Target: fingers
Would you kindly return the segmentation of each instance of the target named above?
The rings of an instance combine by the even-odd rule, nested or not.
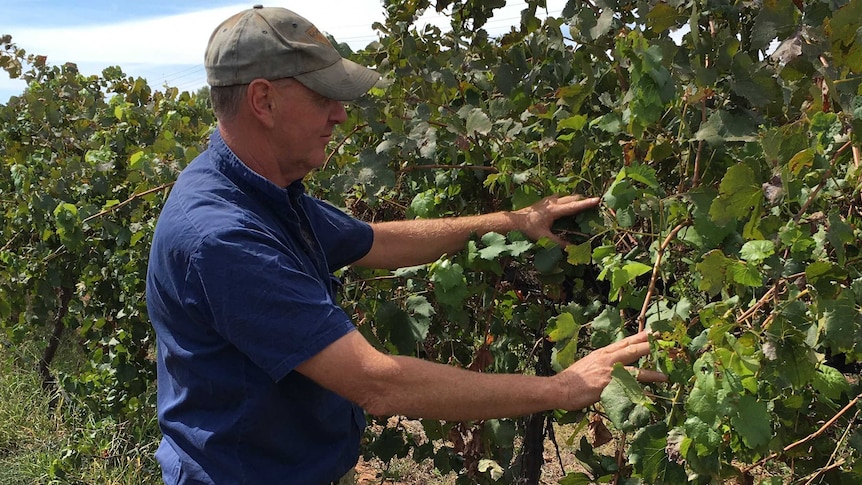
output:
[[[562,204],[580,203],[586,205],[597,205],[601,201],[601,197],[584,197],[578,194],[559,197],[556,198],[557,203]]]
[[[637,372],[636,377],[639,382],[644,382],[648,383],[657,382],[668,382],[668,376],[660,372],[652,370],[642,369],[638,369]]]
[[[642,331],[618,341],[610,344],[608,346],[604,347],[606,351],[611,352],[616,352],[620,350],[635,344],[646,342],[648,343],[649,333],[645,331]]]
[[[601,200],[599,197],[583,198],[577,194],[572,196],[566,196],[555,199],[557,205],[565,208],[567,213],[577,213],[598,206]]]
[[[638,368],[630,366],[625,366],[625,369],[635,376],[638,381],[644,383],[665,382],[669,379],[666,375],[660,372],[651,370]]]
[[[624,364],[628,364],[633,362],[644,356],[649,354],[650,350],[650,346],[649,342],[636,342],[614,351],[610,352],[609,358],[615,362],[619,362]]]
[[[649,354],[650,350],[650,345],[648,340],[650,333],[646,331],[643,331],[611,344],[605,348],[611,354],[608,356],[616,362],[627,364],[634,362],[641,357]],[[635,368],[628,366],[626,368],[634,372],[638,381],[643,382],[665,382],[669,379],[665,374],[652,370]]]

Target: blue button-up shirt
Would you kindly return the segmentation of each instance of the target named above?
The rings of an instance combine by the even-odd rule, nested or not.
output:
[[[371,227],[306,194],[300,181],[282,189],[249,169],[232,153],[216,130],[207,149],[181,173],[163,209],[154,234],[147,276],[147,307],[158,339],[158,418],[164,436],[157,454],[166,483],[277,483],[320,484],[338,479],[357,462],[360,437],[365,424],[363,411],[355,405],[294,371],[295,367],[356,328],[335,301],[337,281],[332,272],[363,257],[370,249],[373,237]]]

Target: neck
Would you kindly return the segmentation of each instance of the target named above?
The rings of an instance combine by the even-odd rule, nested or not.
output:
[[[244,165],[256,173],[260,175],[279,187],[285,188],[295,181],[303,178],[305,174],[288,173],[283,170],[278,161],[278,156],[266,137],[261,135],[262,130],[243,130],[235,123],[224,123],[220,122],[218,126],[219,131],[225,143]]]

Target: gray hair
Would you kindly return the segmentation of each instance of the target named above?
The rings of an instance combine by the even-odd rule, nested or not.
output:
[[[210,93],[213,109],[217,119],[227,121],[234,119],[237,115],[246,93],[249,84],[239,84],[241,85],[221,86],[215,86],[211,87]]]

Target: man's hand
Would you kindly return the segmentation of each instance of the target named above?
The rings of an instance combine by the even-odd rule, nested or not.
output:
[[[584,198],[578,195],[571,196],[549,196],[525,208],[511,213],[519,218],[518,227],[525,235],[535,241],[543,237],[547,237],[561,246],[566,246],[567,242],[556,235],[550,229],[556,220],[563,217],[575,215],[583,211],[597,207],[601,199],[597,197],[589,198]]]
[[[563,386],[563,394],[567,405],[563,407],[568,410],[579,410],[591,405],[600,400],[602,391],[610,383],[612,370],[616,363],[629,364],[648,354],[650,350],[647,331],[636,334],[602,348],[595,350],[583,358],[578,360],[565,370],[553,377],[559,385]],[[659,372],[650,370],[638,370],[637,379],[642,382],[663,382],[667,381],[667,376]]]

